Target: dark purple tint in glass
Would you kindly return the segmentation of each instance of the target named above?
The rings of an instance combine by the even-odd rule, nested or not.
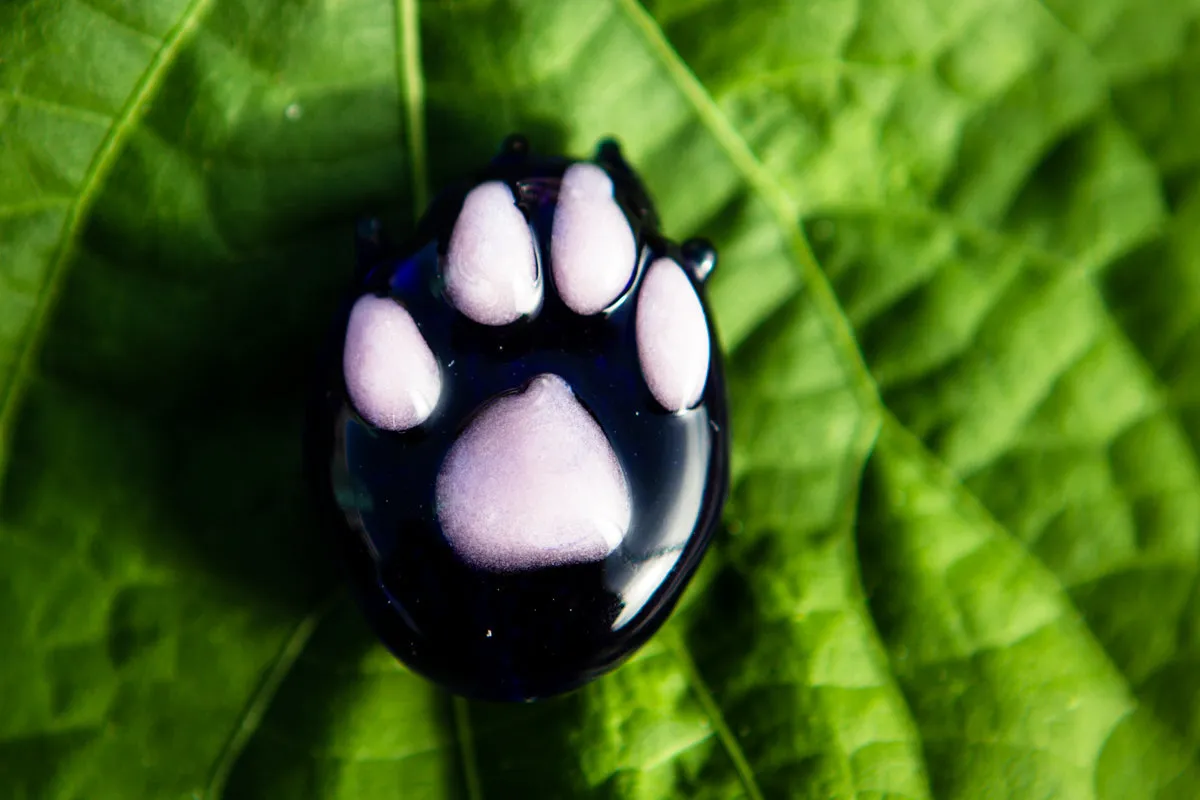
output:
[[[355,593],[376,632],[396,656],[418,672],[460,694],[484,699],[524,701],[569,691],[614,668],[649,639],[670,614],[717,529],[728,488],[729,444],[721,353],[710,322],[711,358],[706,386],[699,405],[678,415],[664,411],[650,394],[640,368],[634,330],[640,280],[651,261],[667,255],[683,266],[704,303],[704,280],[715,262],[715,251],[701,239],[678,245],[659,234],[655,212],[641,183],[612,142],[603,143],[592,160],[606,169],[638,243],[638,265],[624,294],[607,312],[583,318],[557,298],[549,263],[551,229],[560,179],[570,159],[534,157],[522,139],[513,137],[488,167],[436,197],[408,246],[394,249],[383,243],[377,223],[360,228],[361,269],[338,321],[311,408],[307,445],[308,466],[314,492],[348,564]],[[501,572],[471,567],[452,547],[439,523],[434,486],[448,451],[472,420],[495,398],[522,389],[544,372],[562,377],[606,436],[627,477],[632,513],[627,533],[613,551],[600,561]],[[467,191],[485,180],[507,181],[533,230],[545,297],[537,314],[497,328],[474,323],[448,305],[441,288],[440,263]],[[346,394],[342,360],[347,317],[353,301],[367,293],[391,297],[408,309],[442,369],[443,384],[437,408],[423,424],[404,432],[384,432],[363,421]]]

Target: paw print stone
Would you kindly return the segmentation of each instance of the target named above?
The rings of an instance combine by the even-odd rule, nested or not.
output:
[[[411,668],[461,694],[495,700],[531,700],[571,690],[615,667],[649,639],[674,608],[718,526],[728,487],[728,439],[722,363],[702,290],[717,256],[703,239],[677,244],[660,235],[655,211],[640,181],[611,140],[602,143],[591,161],[533,156],[521,137],[511,137],[489,166],[436,197],[407,246],[391,247],[374,221],[359,229],[360,268],[313,396],[307,439],[307,461],[313,493],[342,552],[358,599],[382,641]]]

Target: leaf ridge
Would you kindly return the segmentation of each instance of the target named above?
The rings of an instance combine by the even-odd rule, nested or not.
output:
[[[466,699],[455,694],[451,697],[453,712],[455,732],[460,751],[468,800],[483,800],[483,795],[474,743],[473,729],[470,720],[469,705]]]
[[[34,108],[89,123],[99,123],[112,124],[114,119],[111,115],[76,105],[60,102],[10,89],[0,89],[0,97],[14,105]]]
[[[1083,258],[1073,259],[1039,246],[1022,241],[1011,233],[969,221],[937,207],[913,204],[891,207],[885,207],[875,203],[828,203],[815,205],[806,213],[805,217],[836,216],[853,216],[892,219],[943,227],[966,239],[993,244],[1025,257],[1045,274],[1059,276],[1065,272],[1091,274],[1105,266],[1106,262],[1098,260],[1094,263]],[[1128,247],[1133,247],[1156,232],[1149,229],[1142,240],[1130,242]],[[1121,253],[1115,253],[1108,257],[1110,261]]]
[[[86,173],[69,211],[53,258],[35,296],[33,313],[17,349],[16,366],[0,397],[0,475],[4,474],[8,453],[8,445],[25,385],[30,379],[36,351],[43,337],[52,307],[62,286],[66,264],[71,258],[82,229],[110,171],[123,151],[127,139],[141,119],[182,49],[186,45],[215,0],[190,0],[181,17],[165,38],[138,80],[126,103],[112,123]]]
[[[948,472],[947,466],[918,439],[882,403],[877,384],[870,375],[859,350],[846,314],[797,226],[788,220],[799,218],[798,208],[784,189],[769,175],[745,140],[727,120],[695,77],[674,51],[652,17],[636,0],[620,0],[620,4],[647,39],[684,94],[693,104],[699,116],[750,184],[763,197],[783,228],[797,254],[817,300],[817,304],[839,340],[847,339],[855,363],[846,365],[853,376],[860,396],[871,394],[871,400],[864,407],[880,412],[883,425],[896,428],[925,459],[930,459],[943,472]],[[1085,628],[1087,637],[1119,680],[1134,708],[1141,705],[1124,674],[1115,665],[1090,628]],[[983,509],[988,521],[1027,552],[1024,544],[986,511],[981,502],[953,475],[956,494],[963,500],[970,500],[976,508]],[[1050,573],[1056,585],[1066,594],[1057,576]],[[1178,741],[1173,734],[1164,730],[1164,734],[1170,741]],[[1074,609],[1074,603],[1068,596],[1063,602]],[[846,361],[847,347],[838,348]]]
[[[654,18],[638,0],[615,0],[645,39],[681,92],[692,105],[701,121],[749,184],[762,198],[776,218],[785,237],[800,264],[815,303],[824,317],[862,410],[876,421],[881,403],[877,387],[866,366],[849,321],[797,224],[799,217],[796,205],[783,187],[774,180],[744,138],[728,120],[688,66],[675,51]]]
[[[419,217],[427,204],[429,195],[426,132],[424,72],[422,67],[420,25],[418,0],[397,0],[398,5],[397,36],[397,67],[401,84],[406,117],[405,123],[412,174],[412,189],[415,214]]]
[[[444,751],[447,746],[440,744],[425,746],[387,755],[364,755],[356,753],[339,753],[328,749],[316,748],[304,741],[281,733],[276,729],[268,727],[262,729],[258,734],[259,740],[269,742],[291,752],[295,752],[312,761],[332,764],[359,765],[370,765],[385,764],[394,765]]]
[[[12,204],[0,207],[0,220],[9,219],[25,216],[48,210],[66,208],[73,202],[72,198],[65,196],[47,196],[30,202]]]
[[[656,21],[638,0],[617,0],[620,6],[643,36],[716,141],[750,186],[766,203],[799,263],[817,309],[837,351],[850,388],[864,417],[850,454],[854,462],[846,480],[855,482],[877,440],[883,408],[878,387],[865,363],[848,317],[826,276],[819,266],[798,222],[800,218],[798,207],[787,192],[770,174],[739,131],[731,124],[687,65],[674,50]],[[706,713],[712,721],[744,784],[753,774],[733,735],[682,642],[676,641],[674,646],[689,675],[691,685]],[[852,528],[857,512],[857,492],[850,488],[842,491],[848,499],[847,526]],[[910,709],[905,708],[907,726],[917,744],[921,743],[920,733],[912,722]],[[842,744],[837,749],[847,772],[851,772],[847,758],[851,749]],[[881,643],[873,622],[863,609],[865,621],[875,643]],[[896,697],[902,705],[906,702],[897,689]]]
[[[120,17],[110,9],[92,0],[74,0],[81,6],[110,21],[119,27],[134,34],[148,43],[157,44],[160,39],[150,32],[132,24],[127,20]]]
[[[669,646],[678,663],[682,666],[693,694],[709,720],[719,740],[732,762],[740,782],[750,800],[765,800],[751,767],[746,757],[696,666],[681,637],[675,632],[667,636]]]
[[[1182,438],[1187,444],[1193,471],[1200,476],[1200,450],[1192,438],[1186,435],[1186,429],[1174,404],[1169,401],[1170,393],[1145,353],[1114,318],[1112,311],[1095,281],[1095,275],[1122,254],[1111,252],[1106,259],[1093,261],[1072,258],[1020,240],[1004,231],[966,221],[944,210],[927,206],[906,206],[898,212],[872,204],[838,204],[818,208],[815,214],[849,214],[882,218],[897,218],[946,228],[965,239],[993,244],[1021,256],[1023,262],[1035,267],[1040,274],[1081,282],[1104,311],[1107,323],[1104,327],[1124,349],[1136,358],[1138,370],[1142,373],[1151,401],[1151,410],[1164,414],[1174,429],[1183,434]],[[1152,237],[1158,229],[1152,229],[1125,247],[1125,252]],[[940,458],[931,453],[940,463]],[[904,425],[896,419],[896,424]]]
[[[267,668],[264,678],[246,706],[214,765],[206,788],[196,796],[196,800],[215,800],[222,796],[226,782],[240,755],[257,732],[278,690],[307,645],[320,622],[327,614],[336,595],[323,601],[299,621],[274,660]]]
[[[1043,575],[1058,591],[1060,608],[1073,612],[1069,617],[1078,621],[1078,629],[1083,641],[1092,648],[1094,656],[1107,668],[1109,675],[1122,690],[1129,707],[1121,718],[1125,719],[1139,710],[1147,710],[1130,683],[1128,676],[1118,667],[1070,596],[1058,575],[1027,549],[1025,543],[996,518],[982,501],[962,483],[958,476],[925,446],[924,442],[905,427],[901,421],[884,408],[883,428],[892,443],[899,445],[913,457],[922,461],[944,490],[949,492],[954,499],[956,508],[972,517],[995,535],[1014,545],[1033,563],[1039,566]],[[1190,764],[1200,765],[1195,748],[1187,746],[1174,731],[1162,724],[1154,714],[1148,713],[1146,722],[1162,740],[1174,744]],[[976,648],[963,654],[971,659],[985,648]],[[1021,639],[1031,636],[1035,631],[1029,631]],[[961,619],[961,613],[955,609],[956,618]],[[1007,648],[1019,639],[1004,644]]]

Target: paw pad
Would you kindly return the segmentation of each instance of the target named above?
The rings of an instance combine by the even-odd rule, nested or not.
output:
[[[601,560],[622,542],[631,521],[631,500],[626,477],[605,433],[577,400],[565,380],[554,374],[541,374],[516,393],[501,396],[484,408],[451,447],[437,479],[438,517],[452,546],[472,565],[495,569],[522,569]]]
[[[361,275],[338,327],[338,340],[309,425],[309,460],[316,494],[325,503],[365,609],[386,644],[410,666],[462,693],[494,699],[528,699],[565,691],[617,665],[664,621],[695,569],[720,520],[728,483],[728,436],[721,360],[705,307],[703,282],[716,263],[715,250],[701,239],[677,244],[659,234],[653,204],[614,143],[603,144],[590,162],[534,157],[520,139],[512,139],[499,158],[473,178],[438,195],[408,246],[397,252],[386,246],[377,223],[360,227]]]
[[[581,163],[570,166],[564,173],[554,215],[550,253],[554,277],[559,296],[570,309],[580,315],[596,314],[612,304],[628,285],[636,266],[636,246],[629,222],[614,197],[612,180],[602,168],[593,164]]]
[[[350,313],[346,331],[343,356],[343,371],[348,394],[361,415],[373,425],[383,430],[396,432],[410,429],[426,421],[437,406],[442,384],[439,364],[408,311],[392,299],[366,295],[356,301]]]
[[[532,233],[526,220],[515,203],[511,189],[500,181],[490,181],[475,188],[467,195],[450,239],[443,270],[446,295],[456,309],[477,323],[493,326],[506,325],[535,312],[541,303],[542,291]]]

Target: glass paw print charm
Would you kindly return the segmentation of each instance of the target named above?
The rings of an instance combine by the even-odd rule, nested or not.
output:
[[[716,264],[715,250],[703,239],[676,244],[659,234],[656,214],[641,182],[612,141],[602,142],[591,161],[535,156],[521,137],[509,137],[497,157],[470,180],[442,191],[426,212],[409,247],[388,246],[375,222],[359,229],[359,275],[340,316],[311,411],[307,444],[310,479],[346,558],[358,599],[382,641],[411,668],[462,695],[495,700],[529,700],[568,691],[614,668],[647,640],[669,616],[718,526],[728,487],[726,401],[720,351],[704,298],[704,282]]]

